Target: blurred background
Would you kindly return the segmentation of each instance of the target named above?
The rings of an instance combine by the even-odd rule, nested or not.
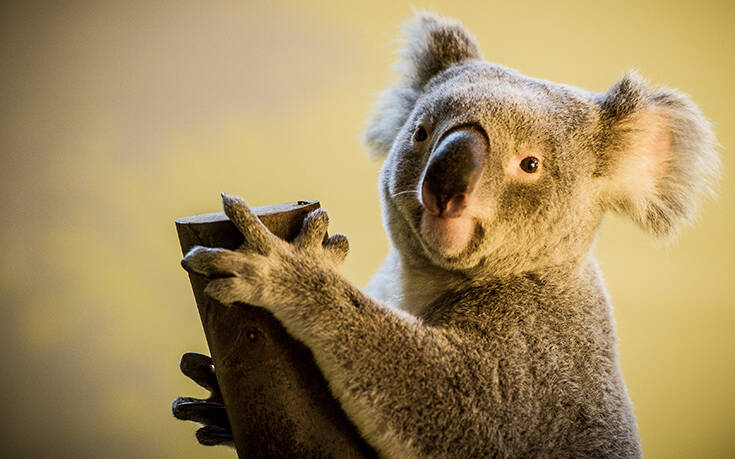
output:
[[[303,2],[270,1],[186,2],[3,2],[0,11],[0,321],[1,449],[3,457],[234,457],[229,449],[200,447],[194,440],[195,425],[173,420],[169,404],[177,395],[206,395],[177,371],[179,356],[186,351],[208,352],[186,274],[179,266],[180,252],[173,222],[177,217],[220,210],[220,191],[241,195],[253,206],[316,198],[332,215],[332,230],[350,235],[352,250],[343,272],[362,286],[380,263],[388,247],[380,221],[376,182],[380,164],[368,158],[359,138],[376,93],[390,84],[399,23],[412,15],[412,5],[460,19],[476,36],[487,58],[536,76],[602,92],[628,68],[637,68],[655,84],[665,84],[688,92],[715,124],[725,166],[718,199],[705,202],[695,228],[686,228],[675,245],[661,248],[625,219],[607,217],[596,251],[615,306],[623,370],[639,422],[644,451],[650,457],[725,457],[735,455],[735,283],[731,278],[735,263],[735,183],[731,178],[735,140],[735,8],[732,2],[652,2],[440,1]]]

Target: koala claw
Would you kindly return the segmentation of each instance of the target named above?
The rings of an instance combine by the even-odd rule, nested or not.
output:
[[[349,242],[347,236],[337,232],[326,240],[323,245],[324,250],[329,254],[335,264],[339,265],[343,263],[349,251]]]
[[[329,222],[329,217],[327,212],[323,209],[316,209],[309,213],[303,222],[301,231],[294,241],[294,245],[300,249],[311,250],[321,247],[326,235]]]
[[[193,421],[209,425],[209,424],[224,425],[227,421],[225,407],[223,402],[204,399],[199,399],[191,397],[178,397],[172,404],[172,411],[175,418],[182,420]]]
[[[231,444],[234,440],[232,432],[227,429],[214,426],[205,426],[196,431],[196,437],[199,443],[206,446],[213,446],[223,444]]]
[[[326,238],[329,221],[329,217],[327,211],[322,209],[316,209],[309,214],[305,219],[300,233],[295,239],[293,244],[299,249],[309,251],[318,251],[323,249],[330,260],[336,265],[340,265],[346,257],[349,251],[349,243],[347,237],[342,234],[336,234],[330,237]]]
[[[223,304],[228,305],[237,302],[249,303],[253,304],[260,297],[255,294],[261,293],[261,287],[266,280],[272,263],[268,257],[252,251],[244,247],[236,251],[224,249],[195,246],[187,254],[182,261],[182,265],[188,272],[201,275],[212,280],[205,289],[206,294]]]
[[[212,392],[213,397],[217,397],[221,400],[220,392],[218,382],[216,378],[212,359],[208,356],[193,352],[189,352],[182,355],[180,363],[180,369],[183,374],[191,379],[201,387]]]
[[[238,276],[243,269],[246,268],[246,264],[241,253],[229,250],[217,248],[208,248],[200,246],[194,246],[186,255],[181,262],[182,267],[189,273],[198,274],[210,278],[216,278]]]
[[[177,419],[197,422],[205,426],[196,432],[197,440],[204,445],[214,445],[223,444],[232,446],[233,440],[231,429],[218,383],[215,374],[215,369],[211,358],[205,355],[196,353],[186,353],[181,357],[180,368],[182,373],[204,388],[210,391],[211,395],[206,399],[199,399],[191,397],[179,397],[172,404],[172,413]]]
[[[268,255],[273,246],[279,241],[263,224],[247,205],[243,199],[222,193],[222,198],[224,211],[227,216],[244,236],[245,241],[244,245],[264,255]]]

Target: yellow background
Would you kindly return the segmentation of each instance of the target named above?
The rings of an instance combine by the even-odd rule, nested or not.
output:
[[[382,259],[387,246],[379,218],[376,183],[379,164],[369,159],[358,140],[375,94],[390,83],[398,24],[412,14],[407,2],[381,0],[351,4],[344,2],[118,2],[0,5],[0,219],[0,338],[1,450],[17,457],[232,457],[231,451],[197,446],[194,425],[173,420],[169,403],[176,395],[205,395],[177,371],[179,355],[187,351],[207,352],[186,275],[179,267],[180,256],[173,220],[186,215],[219,210],[220,191],[244,196],[253,206],[317,198],[332,213],[332,230],[350,235],[352,250],[343,272],[362,286]],[[695,228],[685,228],[677,244],[662,249],[625,219],[607,218],[596,251],[615,305],[623,369],[639,422],[644,451],[650,457],[727,457],[735,452],[734,320],[735,196],[730,151],[735,142],[735,32],[735,10],[731,2],[489,2],[426,1],[412,4],[458,18],[476,35],[487,58],[535,76],[602,91],[630,67],[637,68],[654,83],[670,85],[689,93],[715,125],[725,166],[719,199],[706,201]]]

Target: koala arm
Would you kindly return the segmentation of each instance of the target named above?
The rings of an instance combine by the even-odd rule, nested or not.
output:
[[[236,251],[198,247],[193,249],[181,262],[186,269],[212,278],[205,292],[224,304],[245,303],[263,307],[271,311],[292,335],[303,342],[311,349],[333,392],[361,433],[379,452],[387,456],[408,457],[442,453],[448,445],[475,443],[460,440],[461,436],[471,435],[480,419],[469,388],[478,386],[472,367],[473,356],[459,332],[427,326],[417,319],[399,314],[366,295],[336,272],[336,266],[346,254],[346,239],[339,234],[326,239],[327,217],[325,211],[316,211],[307,218],[301,233],[292,244],[285,243],[268,232],[240,199],[223,195],[225,212],[245,236],[246,243]]]
[[[271,310],[293,336],[305,343],[312,351],[316,361],[329,383],[331,390],[360,432],[384,457],[423,457],[436,446],[422,444],[427,439],[442,439],[441,444],[450,444],[453,398],[457,395],[455,378],[460,356],[459,347],[452,342],[443,330],[425,326],[422,322],[409,316],[402,316],[365,294],[333,270],[312,266],[302,275],[316,278],[325,287],[305,291],[300,301],[290,298]]]

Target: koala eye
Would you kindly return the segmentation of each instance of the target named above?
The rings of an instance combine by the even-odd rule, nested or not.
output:
[[[417,142],[421,142],[425,141],[428,137],[428,134],[425,128],[421,125],[419,125],[416,130],[414,134],[414,140]]]
[[[536,157],[530,156],[525,158],[521,161],[520,166],[523,171],[527,173],[534,173],[538,171],[539,165],[539,161]]]

